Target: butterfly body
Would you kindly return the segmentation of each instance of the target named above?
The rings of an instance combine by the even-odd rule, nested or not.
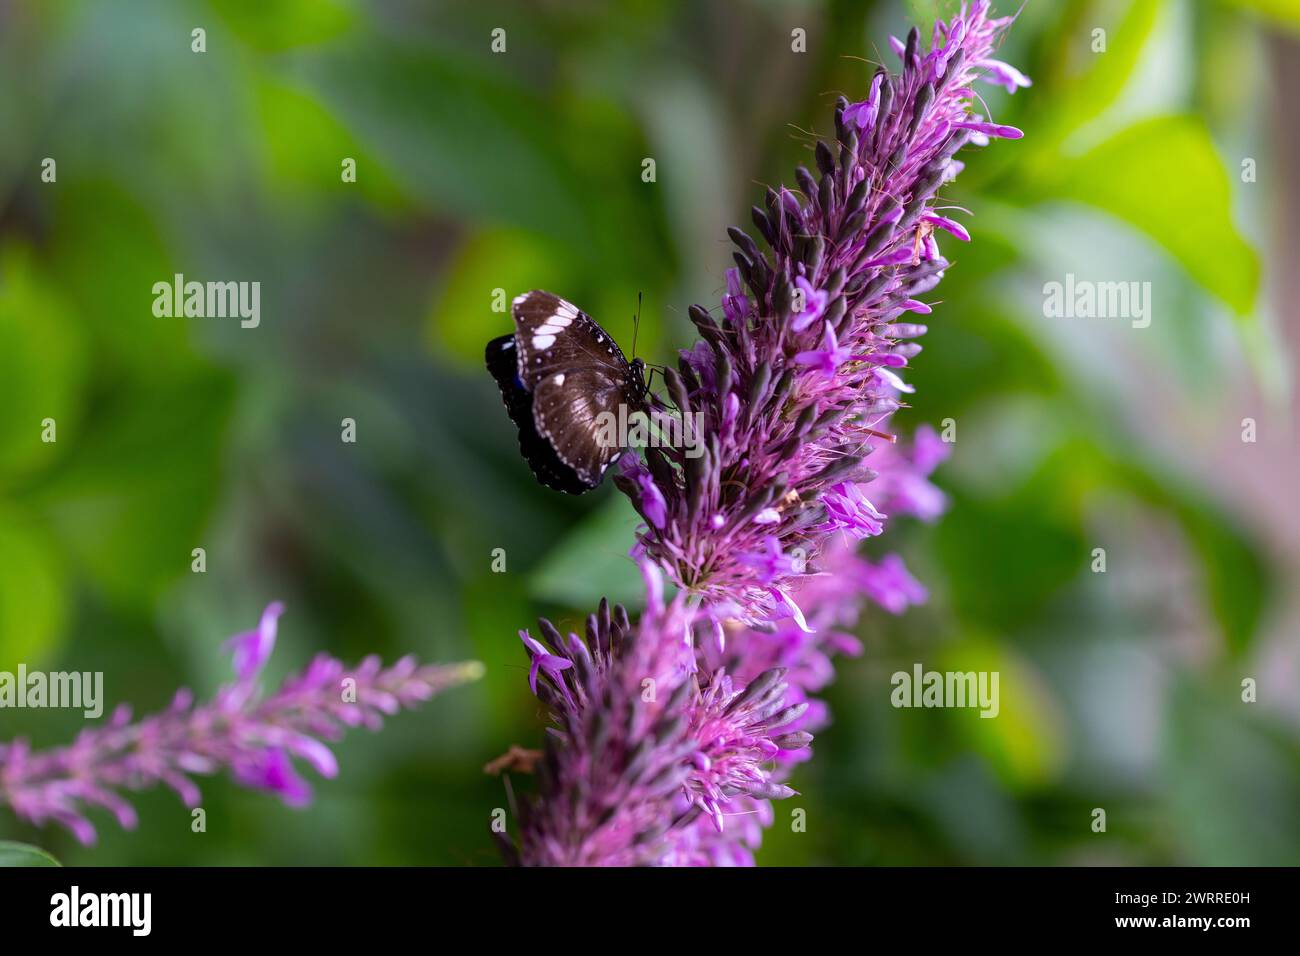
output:
[[[506,409],[519,431],[520,450],[538,480],[548,487],[578,495],[598,485],[607,469],[625,449],[609,425],[645,408],[646,389],[641,360],[629,363],[611,336],[583,311],[553,294],[537,290],[520,295],[511,305],[516,332],[491,340],[486,347],[486,365],[500,389]]]

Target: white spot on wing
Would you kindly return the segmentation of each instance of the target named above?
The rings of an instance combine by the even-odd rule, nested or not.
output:
[[[565,380],[565,376],[563,373],[559,373],[554,376],[553,381],[555,385],[559,386],[563,385]]]
[[[532,340],[532,348],[539,350],[547,350],[554,342],[556,337],[552,334],[536,334]]]

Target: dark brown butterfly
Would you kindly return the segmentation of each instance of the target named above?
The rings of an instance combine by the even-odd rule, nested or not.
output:
[[[491,340],[486,347],[486,366],[497,382],[510,417],[518,427],[521,452],[541,484],[572,494],[581,494],[599,485],[606,470],[625,450],[611,422],[626,422],[633,412],[645,410],[644,363],[638,358],[629,363],[611,336],[583,311],[547,291],[535,290],[516,297],[511,308],[516,332]]]

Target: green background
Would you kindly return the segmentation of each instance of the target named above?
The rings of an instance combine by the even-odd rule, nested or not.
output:
[[[952,4],[720,2],[389,3],[331,0],[0,4],[0,669],[103,670],[107,702],[157,710],[180,684],[207,696],[230,674],[220,643],[277,598],[288,605],[269,678],[300,668],[315,651],[485,661],[487,677],[337,746],[342,772],[301,812],[217,778],[202,781],[206,834],[169,791],[138,794],[140,829],[126,834],[101,812],[97,848],[21,824],[0,807],[0,837],[39,845],[72,864],[495,864],[488,822],[507,797],[481,766],[513,744],[536,746],[543,732],[517,631],[543,612],[572,627],[601,594],[635,601],[630,509],[610,487],[576,500],[534,484],[481,360],[484,341],[510,328],[491,297],[544,286],[583,306],[627,346],[638,292],[645,297],[637,353],[660,363],[693,339],[685,307],[716,304],[730,256],[724,229],[809,155],[810,134],[827,135],[835,95],[860,98],[888,37]],[[765,864],[1300,864],[1300,684],[1294,375],[1299,324],[1285,266],[1297,262],[1294,168],[1300,10],[1288,0],[1029,2],[1000,55],[1035,79],[1015,96],[983,88],[992,115],[1028,135],[963,154],[969,169],[943,195],[973,211],[971,245],[942,240],[951,267],[909,378],[919,390],[897,427],[956,421],[954,455],[936,474],[953,507],[934,527],[903,518],[867,552],[899,549],[933,593],[930,604],[896,619],[873,609],[860,627],[867,654],[843,663],[829,699],[834,715],[758,857]],[[928,668],[999,670],[1002,715],[891,709],[889,675],[920,661]],[[191,279],[260,281],[262,322],[153,317],[151,285],[178,272]],[[1151,282],[1153,323],[1043,317],[1043,285],[1070,274],[1086,280]],[[69,711],[0,711],[0,739],[26,735],[38,748],[71,740],[82,721]],[[190,573],[192,548],[207,549],[207,573]],[[1242,678],[1258,681],[1258,703],[1241,702]],[[342,418],[357,420],[357,443],[340,442]],[[57,419],[58,443],[39,441],[45,417]],[[343,158],[357,160],[357,183],[340,181]],[[491,573],[492,549],[505,548],[507,573]],[[807,833],[791,832],[793,808],[807,810]],[[1257,421],[1258,442],[1241,441],[1243,418]],[[807,53],[791,52],[793,29],[806,29]],[[45,157],[57,160],[57,182],[40,181]],[[495,27],[506,29],[507,52],[490,52]],[[206,53],[191,52],[193,28],[206,29]],[[1107,810],[1107,832],[1092,832],[1093,808]],[[656,182],[641,181],[643,158],[656,159]],[[1106,548],[1107,572],[1089,570],[1097,547]]]

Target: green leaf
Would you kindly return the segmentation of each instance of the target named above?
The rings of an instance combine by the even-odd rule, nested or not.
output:
[[[1104,9],[1077,7],[1062,40],[1070,45],[1076,57],[1075,66],[1084,66],[1075,76],[1062,80],[1060,94],[1051,104],[1044,126],[1033,126],[1033,140],[1043,136],[1044,143],[1056,147],[1061,138],[1106,113],[1120,98],[1136,71],[1165,6],[1164,0],[1133,0],[1117,22],[1112,22]],[[1092,52],[1093,33],[1095,29],[1106,30],[1105,53]]]
[[[1133,224],[1166,249],[1202,287],[1231,307],[1241,317],[1253,312],[1260,283],[1260,265],[1255,251],[1233,225],[1229,178],[1204,121],[1194,116],[1172,115],[1137,123],[1078,157],[1064,161],[1033,189],[1041,199],[1060,197],[1095,206]]]
[[[552,252],[550,243],[538,235],[514,229],[487,229],[472,236],[461,246],[445,273],[444,283],[430,310],[428,332],[433,345],[448,354],[481,369],[484,345],[489,339],[514,330],[508,311],[512,297],[542,284],[557,290],[568,290],[575,281],[564,257]],[[493,290],[503,288],[505,313],[496,313],[491,310]]]
[[[565,239],[577,247],[591,238],[589,212],[596,202],[566,156],[566,132],[556,119],[556,108],[539,95],[539,87],[513,86],[507,75],[466,55],[440,56],[406,45],[363,42],[303,61],[306,77],[331,112],[384,163],[401,189],[435,208],[478,219],[507,222]]]
[[[985,638],[966,638],[956,643],[943,646],[937,653],[937,670],[959,673],[975,672],[998,675],[996,716],[984,717],[980,708],[953,711],[952,715],[961,731],[976,749],[985,754],[999,776],[1016,789],[1038,787],[1054,781],[1062,770],[1065,753],[1065,721],[1047,683],[1027,661],[1017,655],[1007,646]]]
[[[61,866],[58,860],[45,851],[29,845],[8,841],[0,841],[0,867],[57,867]]]
[[[393,182],[388,171],[311,92],[297,88],[271,76],[256,82],[255,93],[267,169],[273,181],[272,192],[279,202],[287,198],[300,200],[300,209],[324,216],[342,199],[355,194],[383,209],[400,209],[407,200]],[[356,182],[346,184],[342,179],[342,161],[346,157],[356,161]],[[323,162],[321,157],[330,157],[330,162]]]
[[[133,380],[181,375],[198,363],[190,340],[191,324],[182,319],[163,319],[153,316],[153,284],[174,275],[166,247],[148,210],[119,183],[105,179],[61,183],[55,200],[60,228],[52,234],[49,251],[51,271],[59,276],[60,287],[81,320],[80,331],[95,351],[95,370],[108,376],[122,367],[128,369]]]
[[[1175,474],[1161,471],[1134,460],[1117,459],[1113,463],[1116,481],[1154,506],[1166,509],[1180,524],[1203,569],[1206,601],[1220,628],[1229,651],[1235,655],[1242,655],[1250,649],[1271,598],[1274,585],[1273,576],[1260,543],[1239,527],[1235,519],[1200,491]]]
[[[11,670],[19,663],[32,664],[50,653],[62,635],[66,617],[67,593],[66,571],[55,543],[47,531],[21,512],[0,507],[0,670]]]
[[[1270,595],[1270,575],[1265,559],[1254,542],[1235,527],[1233,519],[1218,509],[1193,499],[1179,503],[1176,513],[1204,569],[1206,599],[1231,652],[1240,656],[1249,649],[1257,632]]]
[[[644,587],[636,563],[627,555],[635,542],[634,531],[642,521],[624,495],[615,493],[548,554],[532,577],[530,589],[533,597],[572,607],[590,610],[605,596],[612,602],[620,602],[632,609],[644,604]]]
[[[0,402],[5,407],[0,417],[0,481],[17,473],[43,468],[55,462],[67,444],[42,442],[43,420],[54,419],[57,437],[72,430],[80,413],[80,393],[85,371],[85,348],[67,305],[51,285],[36,272],[24,250],[10,248],[0,255]]]
[[[225,375],[208,373],[180,383],[121,390],[97,410],[98,418],[84,423],[81,432],[66,437],[74,444],[62,466],[29,497],[46,514],[65,547],[109,594],[128,600],[153,601],[162,587],[189,571],[192,549],[204,545],[203,530],[222,478],[220,463],[233,389]]]
[[[1011,629],[1027,625],[1043,613],[1050,601],[1078,575],[1084,544],[1077,507],[1071,502],[1058,461],[1064,456],[1058,455],[1008,494],[991,498],[971,493],[970,489],[954,488],[952,506],[935,530],[935,550],[947,573],[952,604],[963,620],[986,627]]]
[[[1159,815],[1179,849],[1181,864],[1227,866],[1296,866],[1300,859],[1300,820],[1294,809],[1300,801],[1300,747],[1291,722],[1258,709],[1262,704],[1242,704],[1239,673],[1208,679],[1179,675],[1172,689],[1164,722],[1166,743],[1162,753],[1163,812]],[[1261,690],[1274,682],[1262,674]]]
[[[212,6],[228,27],[245,43],[259,50],[273,52],[326,42],[344,33],[355,24],[358,15],[354,7],[331,0],[260,0],[255,5],[238,0],[213,0]]]

